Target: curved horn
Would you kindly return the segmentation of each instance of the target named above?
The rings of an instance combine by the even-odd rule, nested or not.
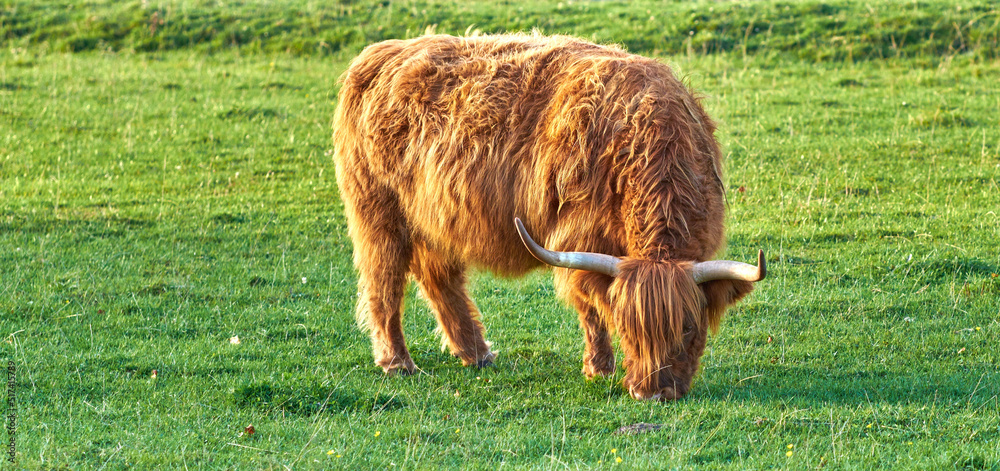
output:
[[[754,282],[760,281],[764,279],[766,275],[766,262],[763,251],[759,249],[757,266],[735,261],[719,260],[695,263],[692,269],[692,276],[697,284],[709,281],[726,279],[731,280],[740,280]]]
[[[614,277],[619,273],[618,266],[620,259],[610,255],[586,252],[559,252],[547,250],[536,243],[527,232],[521,220],[515,216],[514,221],[518,232],[522,241],[532,255],[540,261],[552,266],[597,272]]]

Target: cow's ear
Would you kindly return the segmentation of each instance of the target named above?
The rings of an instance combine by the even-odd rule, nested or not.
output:
[[[737,302],[753,290],[753,283],[747,281],[735,280],[716,280],[699,284],[704,293],[706,301],[706,314],[709,326],[712,329],[713,333],[717,331],[721,319],[727,307]]]

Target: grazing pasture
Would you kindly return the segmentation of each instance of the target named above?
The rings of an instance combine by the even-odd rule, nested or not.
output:
[[[0,7],[0,310],[0,359],[16,363],[17,467],[33,468],[205,467],[210,468],[664,468],[999,468],[1000,464],[1000,74],[995,31],[1000,11],[972,2],[857,5],[765,2],[756,10],[733,3],[665,5],[637,2],[641,15],[619,2],[514,3],[384,2],[373,4],[368,23],[290,30],[271,42],[211,41],[139,47],[155,12],[177,13],[179,6],[54,3],[62,10],[9,1]],[[726,161],[728,251],[719,256],[751,262],[759,247],[768,255],[769,277],[726,315],[702,358],[702,369],[685,399],[664,404],[634,401],[616,377],[587,382],[580,373],[582,341],[574,311],[556,300],[547,270],[513,281],[475,273],[470,287],[499,358],[491,369],[466,368],[440,349],[433,316],[411,285],[407,295],[404,328],[419,374],[387,379],[372,361],[369,337],[353,324],[356,277],[330,153],[336,79],[364,43],[384,37],[414,36],[436,23],[438,33],[473,30],[541,28],[617,42],[672,65],[717,120]],[[272,9],[197,3],[179,23],[234,17],[258,36],[277,13],[321,8],[312,2],[289,0]],[[717,8],[716,43],[698,36],[675,47],[658,24],[714,17]],[[827,14],[848,36],[870,26],[870,47],[849,50],[818,22]],[[319,37],[339,31],[349,38],[338,51],[286,47],[309,33]],[[557,9],[575,9],[578,20],[539,20]],[[776,25],[767,39],[751,33],[750,22]],[[89,29],[122,33],[75,43]],[[797,30],[785,15],[813,12]],[[219,19],[218,31],[243,30]],[[882,47],[890,36],[912,42]]]

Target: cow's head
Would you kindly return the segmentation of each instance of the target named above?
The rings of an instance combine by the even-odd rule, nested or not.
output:
[[[542,248],[528,234],[520,220],[515,218],[517,229],[526,247],[540,261],[553,266],[589,271],[611,277],[605,293],[593,293],[608,324],[618,332],[625,357],[625,384],[633,397],[640,399],[674,400],[682,397],[688,390],[705,347],[708,328],[716,328],[723,311],[752,290],[752,283],[763,279],[767,273],[763,251],[759,251],[757,266],[726,260],[700,262],[668,260],[653,260],[583,252],[555,252]]]

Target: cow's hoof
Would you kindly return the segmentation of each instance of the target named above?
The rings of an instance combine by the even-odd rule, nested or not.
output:
[[[462,360],[463,366],[475,366],[481,368],[491,366],[498,352],[492,351],[488,351],[484,354],[474,356],[472,355],[462,355],[454,352],[453,355]]]
[[[493,366],[496,355],[497,352],[489,352],[485,355],[479,359],[475,362],[475,366],[479,368],[483,368]]]
[[[630,389],[630,393],[632,397],[638,400],[668,401],[679,399],[681,397],[673,387],[666,387],[654,392],[641,391]]]
[[[384,373],[388,376],[407,376],[413,374],[416,370],[415,364],[409,360],[408,361],[394,362],[386,366],[382,366]]]
[[[600,377],[609,377],[613,375],[615,371],[615,364],[613,357],[605,361],[584,361],[582,372],[587,379],[594,379]]]
[[[592,368],[588,365],[583,368],[582,372],[587,379],[591,380],[599,378],[607,378],[613,376],[614,372],[614,368],[608,369],[596,369]]]

